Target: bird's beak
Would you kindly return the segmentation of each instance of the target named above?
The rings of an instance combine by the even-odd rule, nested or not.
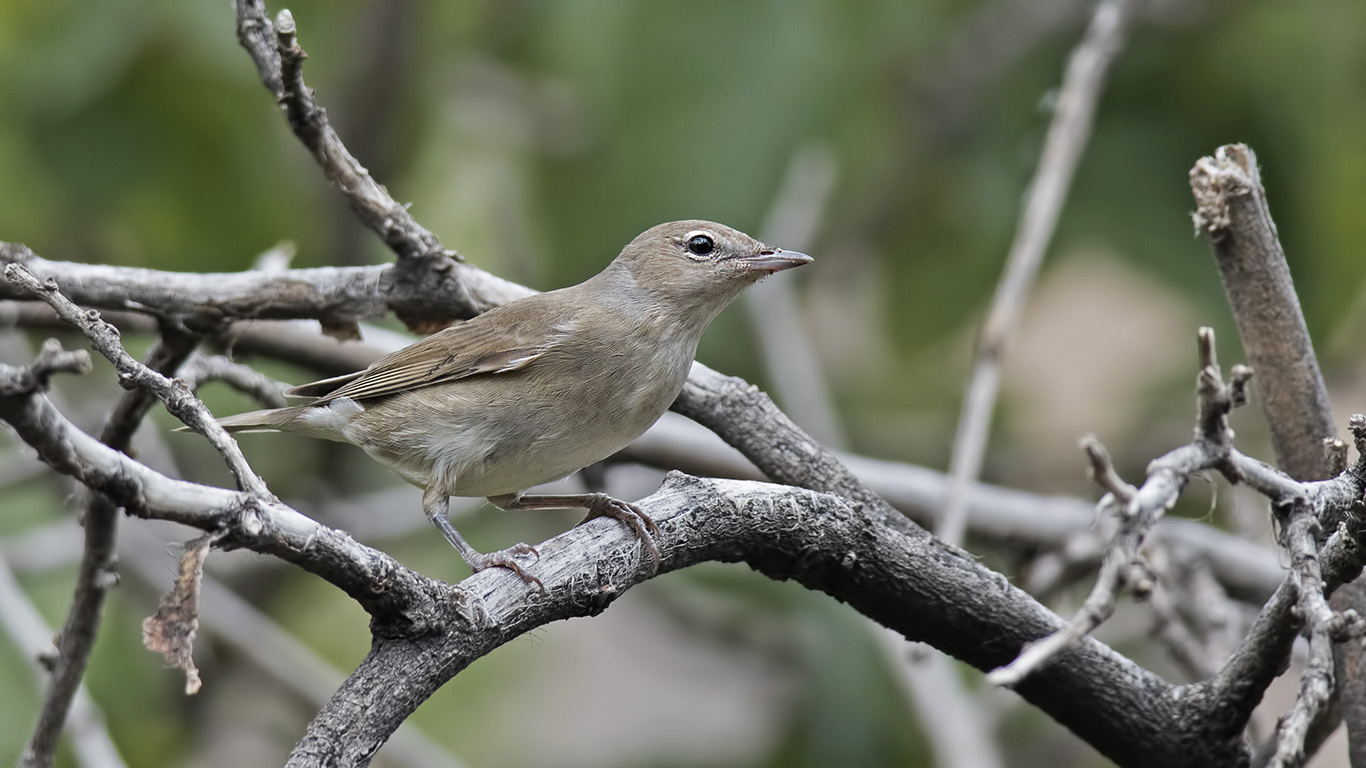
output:
[[[812,262],[814,258],[803,253],[778,249],[764,250],[756,255],[738,259],[748,267],[752,269],[771,273],[797,267]]]

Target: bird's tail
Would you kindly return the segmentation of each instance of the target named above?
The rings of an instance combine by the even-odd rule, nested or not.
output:
[[[313,406],[309,405],[301,405],[281,408],[254,411],[218,418],[219,423],[229,432],[278,431],[287,427]]]
[[[219,418],[218,423],[231,433],[248,432],[271,432],[284,430],[291,431],[289,425],[294,424],[304,412],[312,406],[308,405],[253,411]],[[188,431],[188,427],[179,427],[175,431]]]

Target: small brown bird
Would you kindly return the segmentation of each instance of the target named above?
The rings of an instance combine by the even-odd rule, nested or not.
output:
[[[684,384],[702,334],[712,319],[747,287],[766,275],[811,262],[810,256],[765,245],[736,230],[709,221],[691,220],[659,224],[634,239],[602,272],[577,285],[516,300],[434,334],[385,357],[363,371],[296,387],[287,394],[318,398],[309,404],[228,416],[219,422],[230,431],[280,430],[354,444],[413,484],[424,488],[424,511],[475,572],[494,565],[509,568],[529,582],[540,583],[513,558],[536,550],[524,544],[488,554],[478,553],[447,520],[448,496],[483,496],[503,510],[585,508],[589,519],[606,515],[630,525],[658,566],[657,526],[638,506],[601,493],[523,496],[527,488],[564,477],[620,450],[645,432],[669,408]]]

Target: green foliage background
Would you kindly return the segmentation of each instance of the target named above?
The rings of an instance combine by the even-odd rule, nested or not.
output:
[[[355,154],[448,245],[491,272],[547,289],[592,275],[635,233],[666,219],[709,217],[757,234],[794,154],[816,141],[835,158],[838,180],[810,250],[818,264],[794,274],[856,450],[944,466],[974,331],[994,287],[1049,118],[1048,97],[1087,18],[1081,2],[529,2],[313,2],[291,5],[309,61],[304,73]],[[296,266],[386,262],[391,256],[357,225],[287,128],[236,42],[229,3],[125,1],[94,3],[0,0],[0,239],[26,243],[43,257],[178,270],[240,270],[281,240],[297,244]],[[1187,170],[1219,144],[1246,141],[1258,152],[1280,234],[1335,393],[1360,400],[1361,243],[1366,241],[1366,5],[1348,0],[1302,3],[1163,3],[1139,24],[1113,70],[1094,132],[1050,252],[1056,257],[1102,251],[1182,307],[1185,317],[1221,330],[1223,360],[1238,360],[1235,337],[1205,243],[1192,236]],[[757,742],[740,751],[616,751],[608,715],[596,764],[910,765],[926,758],[924,741],[859,621],[826,600],[737,569],[715,568],[670,577],[627,596],[691,643],[772,666],[786,687]],[[211,698],[245,663],[203,641],[206,694],[186,701],[178,677],[138,646],[138,621],[155,604],[154,590],[133,583],[115,593],[88,680],[130,765],[211,764],[211,736],[233,709]],[[418,725],[472,765],[533,765],[539,723],[479,706],[509,689],[574,705],[575,692],[517,677],[531,671],[556,679],[536,657],[576,624],[502,650],[469,671],[418,713]],[[342,669],[354,664],[368,643],[363,616],[330,589],[296,574],[236,586]],[[390,481],[353,452],[263,438],[248,449],[282,496],[359,493]],[[1187,435],[1192,364],[1147,380],[1141,397],[1109,405],[1134,415],[1105,438],[1131,470]],[[1036,440],[1008,381],[989,473],[998,481],[1088,494],[1076,455],[1032,450]],[[0,762],[21,749],[39,697],[27,661],[0,639]],[[44,475],[2,491],[0,536],[71,516],[75,507],[64,485]],[[1030,711],[1014,710],[1006,726],[1015,765],[1100,759]],[[759,383],[766,380],[743,312],[729,311],[706,337],[700,359]],[[485,514],[466,524],[487,547],[552,535],[568,521],[497,521]],[[422,532],[386,548],[430,575],[461,577],[439,538]],[[23,582],[53,624],[60,624],[74,567],[26,575]],[[225,482],[198,448],[173,442],[189,477]],[[287,747],[310,710],[306,702],[287,701],[273,737]],[[75,387],[92,429],[117,388]],[[1154,342],[1193,359],[1193,324]],[[680,592],[718,601],[701,625]],[[650,677],[622,680],[648,707]],[[237,706],[281,695],[267,682]],[[215,392],[215,409],[242,408],[242,400]],[[275,364],[269,372],[298,382],[309,374]]]

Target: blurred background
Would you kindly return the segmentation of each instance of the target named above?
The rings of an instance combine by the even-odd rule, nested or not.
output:
[[[857,453],[945,469],[972,351],[1038,158],[1063,67],[1093,8],[1080,0],[873,2],[308,2],[291,4],[309,60],[304,75],[352,152],[446,244],[488,271],[545,290],[593,275],[635,234],[665,219],[711,218],[816,256],[812,266],[784,275],[819,369],[821,414],[785,402],[798,422]],[[1075,440],[1094,431],[1131,481],[1151,458],[1190,439],[1197,325],[1214,326],[1226,365],[1242,357],[1207,245],[1193,233],[1187,171],[1225,142],[1252,146],[1340,419],[1366,408],[1361,200],[1366,173],[1366,4],[1342,0],[1303,5],[1198,1],[1149,3],[1113,67],[1077,177],[1007,364],[984,478],[1014,488],[1094,498]],[[250,269],[261,253],[290,242],[294,267],[383,263],[392,257],[352,216],[287,127],[236,39],[229,3],[0,1],[0,235],[47,258],[200,272]],[[734,566],[709,565],[658,579],[630,592],[599,618],[552,625],[502,648],[455,679],[413,717],[423,745],[470,766],[775,766],[933,764],[921,718],[881,638],[846,606]],[[113,594],[86,683],[129,765],[277,765],[318,704],[207,627],[196,648],[205,690],[187,699],[181,674],[141,647],[139,626],[175,569],[170,543],[193,532],[125,522],[124,583]],[[288,436],[246,436],[246,452],[280,497],[337,525],[344,506],[394,525],[365,538],[431,577],[460,580],[465,569],[420,515],[419,495],[355,450]],[[0,549],[50,625],[62,624],[79,550],[79,493],[0,434]],[[312,577],[248,554],[213,555],[209,572],[317,656],[285,667],[350,670],[368,648],[367,618],[346,597]],[[980,701],[1009,765],[1106,765],[1104,758],[1007,692]],[[754,312],[737,305],[713,323],[698,358],[784,395],[763,357]],[[0,636],[0,763],[18,756],[41,696],[29,658]],[[173,421],[158,409],[138,438],[144,460],[190,479],[226,485],[229,477],[200,439],[166,433]],[[476,507],[456,523],[483,550],[545,539],[573,523],[576,514],[501,514]],[[1192,487],[1178,512],[1235,530],[1261,531],[1263,509],[1214,486]],[[94,375],[61,383],[59,404],[80,426],[96,431],[120,391],[101,360]],[[1176,680],[1140,615],[1122,612],[1102,638]],[[1234,416],[1242,450],[1270,458],[1258,410]],[[659,477],[625,465],[607,471],[608,487],[645,496]],[[25,363],[45,334],[2,333],[0,361]],[[250,408],[245,397],[214,387],[203,393],[216,413]],[[279,361],[249,361],[272,376],[296,383],[317,377]],[[1054,607],[1068,616],[1084,591],[1063,595]],[[979,688],[980,674],[962,669],[964,685]],[[1010,574],[1010,555],[987,561]],[[415,764],[381,752],[381,764]]]

